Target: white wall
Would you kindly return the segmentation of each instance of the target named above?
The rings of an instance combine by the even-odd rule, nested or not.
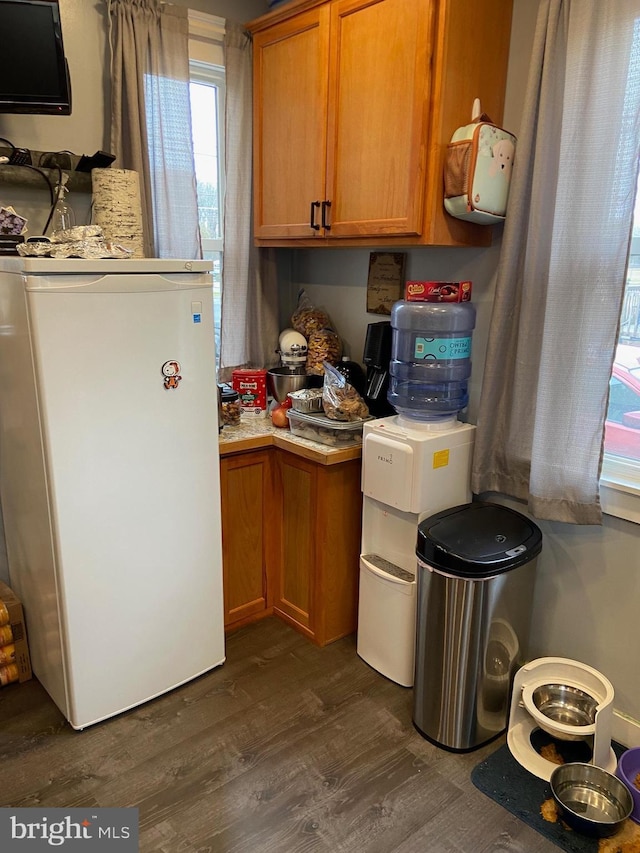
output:
[[[58,151],[67,149],[79,153],[91,153],[106,147],[105,93],[106,33],[105,15],[106,5],[96,0],[60,0],[60,10],[64,44],[71,77],[73,102],[71,116],[0,115],[0,135],[9,138],[19,147],[40,150]]]
[[[106,0],[60,0],[60,8],[63,36],[72,84],[73,107],[71,116],[21,116],[0,115],[0,136],[7,137],[20,147],[48,151],[71,150],[75,153],[93,154],[96,150],[109,150],[109,65],[106,8]],[[177,5],[240,21],[246,21],[265,13],[267,9],[267,0],[171,0]]]
[[[0,115],[0,136],[7,138],[19,147],[40,151],[57,151],[68,150],[78,154],[92,154],[98,150],[109,150],[105,92],[108,82],[106,75],[107,49],[105,14],[106,5],[96,0],[61,0],[60,8],[64,45],[70,72],[72,91],[72,114],[68,116]],[[10,203],[27,218],[29,235],[41,234],[47,219],[49,198],[46,186],[43,181],[37,189],[29,190],[0,183],[0,201],[4,204]],[[86,194],[70,194],[69,199],[77,215],[77,225],[88,221],[90,196]]]
[[[264,14],[268,11],[267,0],[171,0],[174,4],[226,18],[239,22],[247,22]]]
[[[59,0],[65,51],[69,65],[73,95],[73,110],[70,116],[0,116],[0,136],[5,136],[20,147],[46,151],[61,151],[68,149],[76,153],[92,154],[98,150],[109,151],[109,49],[107,35],[107,0]],[[267,12],[267,0],[172,0],[173,4],[239,21],[247,21]]]
[[[544,537],[544,552],[539,568],[539,577],[535,595],[532,651],[535,656],[554,655],[581,660],[594,666],[611,680],[616,690],[615,707],[640,721],[638,670],[640,642],[634,629],[639,622],[640,590],[639,554],[640,529],[637,525],[608,516],[603,526],[581,526],[547,522],[540,523]]]
[[[370,249],[308,249],[295,251],[291,270],[292,284],[283,291],[284,322],[294,306],[298,288],[303,288],[317,306],[327,309],[337,333],[342,338],[345,353],[362,364],[367,324],[390,318],[377,314],[367,314],[366,309],[366,289]],[[406,250],[406,279],[427,280],[473,280],[472,298],[477,310],[476,328],[473,335],[472,363],[474,380],[470,386],[469,420],[475,421],[481,385],[480,379],[484,362],[493,297],[495,273],[499,251],[500,227],[494,245],[484,249],[459,249],[426,247]]]
[[[557,656],[580,660],[596,668],[611,680],[616,692],[615,706],[618,711],[640,722],[640,680],[637,675],[640,652],[640,637],[635,629],[640,619],[640,526],[605,515],[604,525],[586,527],[557,523],[538,522],[544,534],[543,550],[539,560],[531,642],[530,657]],[[311,249],[279,254],[282,283],[282,322],[286,321],[299,287],[303,287],[318,305],[327,308],[339,333],[345,340],[349,356],[361,362],[366,325],[383,318],[366,313],[366,286],[369,250],[343,249]],[[493,228],[497,239],[490,249],[460,249],[422,248],[407,250],[406,278],[453,279],[470,278],[473,282],[473,298],[478,310],[478,319],[473,338],[472,358],[473,364],[468,421],[475,422],[482,381],[482,375],[499,252],[500,228]],[[522,95],[525,86],[538,3],[534,0],[514,0],[514,14],[504,126],[517,134],[521,123]],[[614,733],[623,743],[640,746],[640,728],[633,725],[624,728],[618,719]]]

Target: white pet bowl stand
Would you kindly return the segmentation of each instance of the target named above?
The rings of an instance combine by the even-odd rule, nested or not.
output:
[[[516,674],[514,680],[507,737],[508,746],[515,759],[527,770],[543,780],[549,781],[551,774],[557,765],[541,756],[531,744],[531,734],[540,727],[560,740],[593,739],[593,750],[591,763],[613,773],[617,764],[616,756],[611,746],[614,690],[608,679],[594,669],[577,661],[553,657],[536,659],[522,667]],[[586,726],[570,725],[553,721],[538,710],[533,701],[533,693],[537,688],[549,684],[562,684],[582,690],[597,701],[594,723]]]

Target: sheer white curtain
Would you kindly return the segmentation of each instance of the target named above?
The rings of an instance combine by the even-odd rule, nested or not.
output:
[[[225,166],[224,249],[223,258],[220,359],[220,378],[227,381],[233,368],[242,366],[269,367],[277,363],[278,316],[277,311],[278,302],[275,258],[273,250],[259,250],[253,246],[252,224],[252,54],[250,37],[238,23],[227,20],[225,27],[225,70],[226,92],[225,141],[226,160]]]
[[[111,148],[116,157],[115,167],[137,171],[140,177],[146,257],[201,258],[189,91],[188,9],[163,4],[158,0],[106,0],[110,25],[112,95],[111,108]]]
[[[474,493],[499,492],[527,501],[530,511],[539,518],[578,523],[600,523],[599,482],[609,378],[615,350],[624,285],[640,149],[640,5],[637,0],[541,0],[499,267],[479,414],[472,483]]]

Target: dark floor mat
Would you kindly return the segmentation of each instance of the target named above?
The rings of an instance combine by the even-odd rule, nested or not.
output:
[[[552,823],[542,818],[540,808],[543,802],[552,797],[549,783],[538,778],[522,767],[513,757],[506,743],[475,767],[471,774],[472,783],[482,792],[568,853],[598,853],[598,839],[589,837],[568,829],[560,822]],[[575,743],[555,741],[565,761],[588,761],[590,757],[586,757],[579,752],[566,755],[567,751],[579,750],[585,746],[581,741]],[[614,751],[618,757],[625,749],[613,742]]]

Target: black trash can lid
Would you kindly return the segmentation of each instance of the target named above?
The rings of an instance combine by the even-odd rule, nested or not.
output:
[[[538,526],[521,514],[501,505],[479,501],[447,509],[419,522],[416,552],[418,558],[435,569],[455,576],[483,579],[512,570],[533,560],[542,549],[542,534]]]

